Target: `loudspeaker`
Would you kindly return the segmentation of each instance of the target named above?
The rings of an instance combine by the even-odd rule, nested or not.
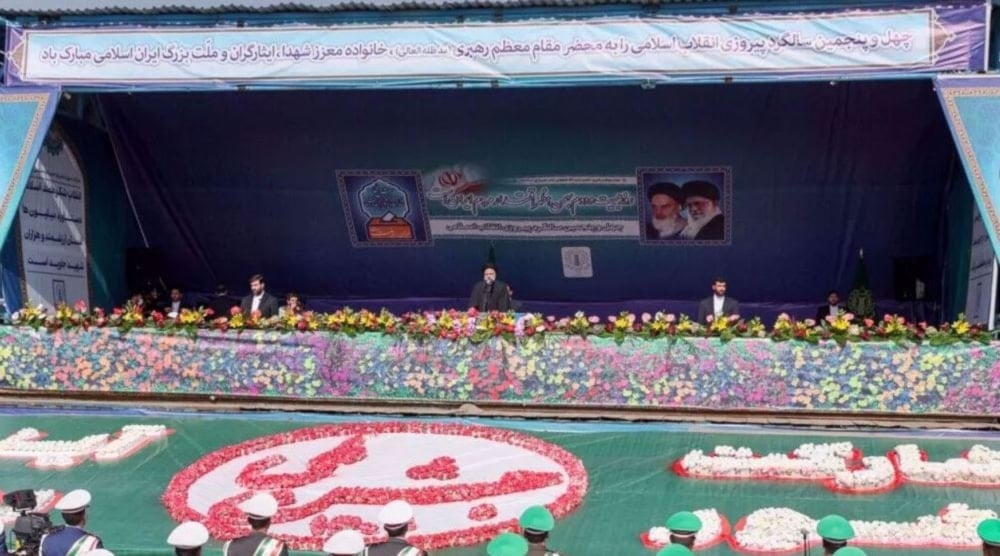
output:
[[[897,257],[893,259],[894,296],[897,301],[916,301],[924,298],[929,278],[930,264],[930,257],[924,256],[920,257]],[[918,282],[923,283],[922,287],[918,289]]]
[[[154,286],[161,288],[161,272],[160,255],[158,250],[149,248],[128,248],[126,254],[126,274],[127,286],[130,293],[146,293]]]

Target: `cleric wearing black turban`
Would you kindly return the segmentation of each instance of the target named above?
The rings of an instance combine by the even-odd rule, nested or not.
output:
[[[685,183],[681,189],[685,199],[685,205],[688,215],[688,223],[681,235],[686,238],[700,240],[719,240],[725,237],[725,218],[719,207],[719,190],[712,182],[697,180]]]

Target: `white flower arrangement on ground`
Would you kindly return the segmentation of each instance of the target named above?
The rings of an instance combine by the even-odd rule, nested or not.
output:
[[[169,435],[171,431],[162,425],[126,425],[119,435],[94,453],[94,460],[99,461],[112,461],[122,459],[134,453],[155,440]]]
[[[885,489],[893,486],[897,479],[896,470],[889,458],[882,456],[874,456],[862,458],[862,468],[854,470],[838,471],[834,477],[834,485],[838,490],[861,491]]]
[[[695,547],[697,548],[712,544],[720,538],[723,534],[722,518],[715,508],[697,510],[693,512],[702,522],[702,527],[695,537]],[[664,546],[670,543],[670,531],[667,527],[657,526],[649,529],[647,533],[647,537],[652,544],[659,546]]]
[[[773,453],[761,456],[755,455],[751,449],[745,447],[717,446],[710,455],[700,450],[692,450],[674,464],[680,474],[699,478],[761,480],[804,480],[823,481],[829,489],[862,492],[893,487],[897,480],[896,470],[889,458],[881,456],[863,458],[858,467],[856,457],[860,454],[850,442],[822,444],[802,444],[790,454]]]
[[[46,469],[65,469],[79,464],[91,456],[100,461],[109,461],[127,457],[156,439],[164,437],[172,432],[163,425],[127,425],[115,436],[105,433],[86,436],[78,440],[70,441],[44,440],[45,434],[33,428],[24,428],[0,441],[0,458],[28,460],[28,466]]]
[[[942,462],[925,461],[925,453],[915,444],[897,445],[893,450],[901,473],[905,480],[916,483],[948,483],[987,487],[1000,487],[1000,452],[981,445],[974,445],[965,457],[948,459]]]
[[[834,477],[837,472],[848,471],[845,453],[843,446],[835,448],[828,445],[802,445],[793,452],[794,456],[776,453],[756,457],[751,449],[743,447],[737,449],[727,446],[717,446],[712,454],[706,454],[700,450],[693,450],[682,457],[679,463],[684,472],[690,476],[707,478],[732,478],[745,479],[749,478],[772,479],[805,479],[816,480]],[[847,445],[846,454],[853,453],[853,447],[848,443],[842,443]]]
[[[966,504],[950,504],[940,514],[921,516],[910,522],[903,522],[850,520],[856,536],[850,544],[861,546],[887,546],[905,548],[925,548],[968,549],[982,544],[975,529],[982,520],[997,516],[995,511],[970,509]],[[771,507],[755,511],[745,518],[742,528],[732,535],[738,547],[746,550],[763,551],[786,551],[801,548],[803,540],[802,531],[807,531],[806,540],[811,545],[818,544],[821,540],[815,532],[816,522],[813,518],[789,508],[775,508]]]

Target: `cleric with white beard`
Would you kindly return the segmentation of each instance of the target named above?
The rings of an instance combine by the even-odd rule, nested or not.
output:
[[[653,240],[674,239],[678,238],[688,222],[681,215],[685,200],[681,189],[678,185],[668,182],[658,182],[649,187],[647,193],[650,209],[650,218],[646,225],[646,240]]]
[[[685,205],[688,215],[688,225],[681,233],[682,237],[699,240],[715,240],[724,239],[725,233],[725,218],[719,207],[719,192],[717,187],[711,182],[697,180],[685,183],[681,189],[685,199]]]
[[[484,311],[509,311],[511,307],[509,290],[507,284],[497,279],[497,271],[495,265],[488,263],[483,266],[483,280],[474,285],[469,302],[469,308]]]

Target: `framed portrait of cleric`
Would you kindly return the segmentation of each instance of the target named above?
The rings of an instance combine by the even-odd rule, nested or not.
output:
[[[421,172],[412,170],[343,170],[337,172],[337,184],[352,246],[361,247],[427,246],[433,244],[429,229],[429,219],[421,184]]]
[[[732,172],[730,167],[720,166],[700,167],[637,167],[640,243],[644,245],[665,246],[726,246],[732,243]]]

